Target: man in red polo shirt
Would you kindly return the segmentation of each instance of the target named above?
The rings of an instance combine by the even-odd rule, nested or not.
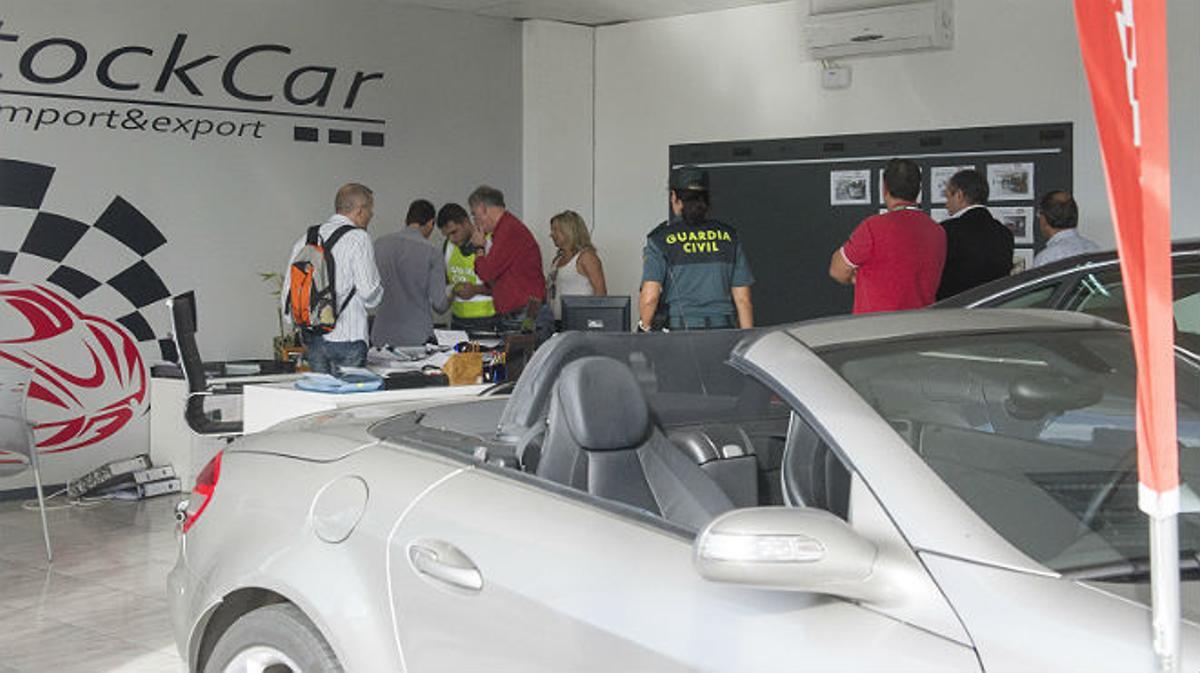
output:
[[[944,230],[916,205],[921,189],[921,169],[915,162],[907,159],[891,159],[883,173],[885,213],[869,217],[859,224],[845,244],[833,253],[829,271],[831,277],[843,284],[855,284],[854,314],[923,308],[934,302],[946,257],[946,238]]]
[[[542,262],[540,250],[532,234],[520,220],[506,209],[503,193],[499,190],[488,186],[479,186],[469,197],[468,202],[476,227],[471,240],[476,250],[475,269],[477,276],[491,288],[496,315],[504,326],[510,329],[520,328],[526,319],[534,316],[545,298],[545,284],[541,269]]]

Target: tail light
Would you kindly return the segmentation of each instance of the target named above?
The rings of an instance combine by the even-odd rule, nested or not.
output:
[[[192,496],[201,498],[199,505],[194,512],[189,514],[183,524],[183,532],[187,533],[204,511],[211,500],[220,475],[223,452],[218,452],[199,474],[192,490]]]

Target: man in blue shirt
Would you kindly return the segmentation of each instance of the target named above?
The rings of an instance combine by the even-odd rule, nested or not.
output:
[[[750,288],[754,280],[735,228],[708,217],[709,196],[707,173],[694,167],[683,167],[671,172],[670,191],[671,219],[659,225],[648,235],[643,254],[643,273],[639,301],[639,332],[649,329],[661,302],[666,304],[667,326],[671,329],[714,329],[753,326],[753,310]]]
[[[1046,240],[1045,248],[1035,256],[1033,263],[1034,268],[1056,261],[1100,250],[1096,243],[1078,233],[1078,206],[1070,193],[1060,190],[1050,192],[1043,196],[1039,203],[1039,227]]]

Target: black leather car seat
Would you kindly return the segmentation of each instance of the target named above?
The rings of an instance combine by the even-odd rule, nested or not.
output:
[[[652,422],[649,406],[628,365],[611,358],[592,356],[577,360],[563,367],[552,394],[546,434],[536,472],[538,476],[603,498],[638,507],[691,530],[698,530],[717,515],[734,507],[729,498],[699,466],[680,451]]]

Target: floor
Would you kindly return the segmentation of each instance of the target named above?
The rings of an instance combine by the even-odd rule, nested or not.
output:
[[[63,507],[47,512],[55,562],[47,566],[38,513],[23,509],[21,501],[0,502],[0,673],[182,673],[186,670],[175,648],[168,615],[165,581],[176,555],[175,524],[172,511],[178,496],[163,496],[143,502],[106,501],[89,507]],[[62,505],[58,498],[50,502]]]

